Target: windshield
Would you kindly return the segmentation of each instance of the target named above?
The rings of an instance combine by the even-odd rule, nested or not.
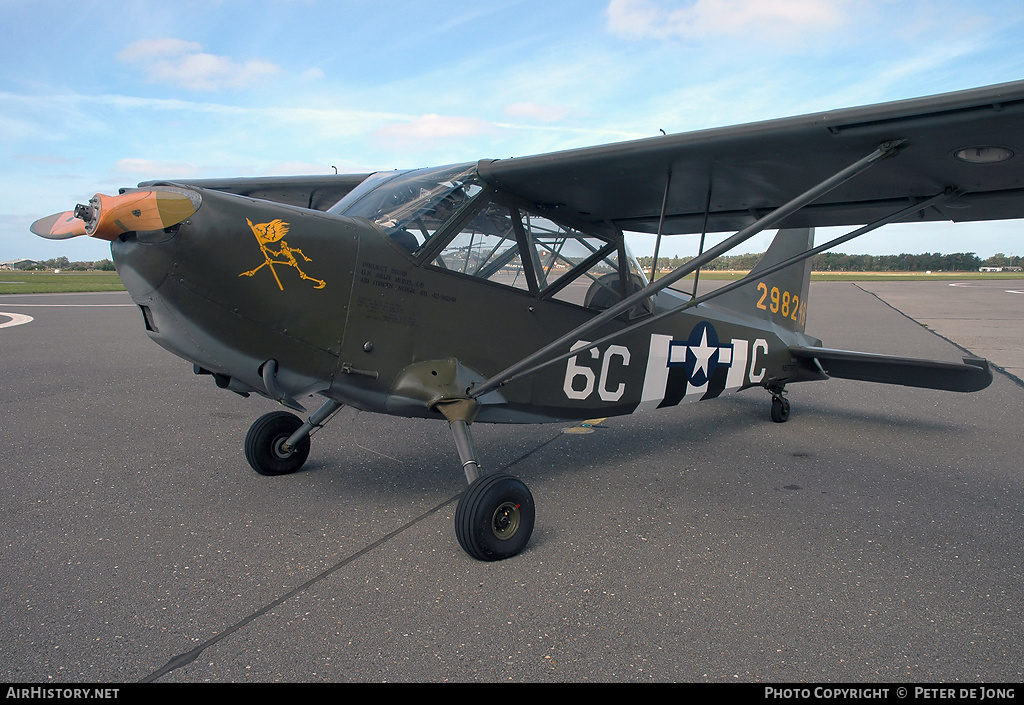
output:
[[[482,189],[474,163],[401,172],[381,172],[370,177],[328,211],[337,215],[367,218],[394,236],[396,232],[403,231],[412,234],[419,245],[451,217],[467,201]]]

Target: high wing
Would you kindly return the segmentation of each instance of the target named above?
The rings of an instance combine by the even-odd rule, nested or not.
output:
[[[173,183],[183,184],[266,200],[294,206],[319,210],[327,210],[367,178],[368,174],[335,174],[331,175],[214,178],[168,181],[164,180],[144,182],[138,185],[144,188]]]
[[[784,228],[865,224],[950,189],[964,192],[960,198],[922,210],[914,219],[964,221],[1024,218],[1024,81],[929,97],[587,148],[520,158],[480,162],[480,175],[491,184],[575,219],[613,223],[626,231],[657,232],[664,202],[664,233],[693,233],[706,228],[707,232],[737,231],[887,142],[902,141],[899,151],[775,225]]]

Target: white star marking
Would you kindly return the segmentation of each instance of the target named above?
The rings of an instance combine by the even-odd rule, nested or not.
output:
[[[709,370],[710,358],[718,348],[707,345],[707,327],[703,332],[701,342],[699,346],[690,346],[689,349],[695,357],[696,361],[693,374],[695,377],[699,370],[702,371],[705,377],[709,377]]]

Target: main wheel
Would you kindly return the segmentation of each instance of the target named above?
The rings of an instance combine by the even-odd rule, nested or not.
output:
[[[461,546],[469,555],[479,560],[488,561],[502,560],[518,554],[526,545],[532,533],[535,519],[535,507],[531,493],[523,482],[509,474],[498,473],[479,477],[465,491],[458,504],[455,516],[456,535]]]
[[[783,423],[788,420],[790,412],[790,404],[788,400],[782,397],[774,397],[772,402],[771,413],[771,418],[773,422],[779,423]]]
[[[305,463],[310,451],[310,442],[308,436],[294,446],[290,451],[286,452],[281,447],[284,443],[303,423],[299,417],[287,412],[280,411],[269,413],[261,417],[250,427],[245,440],[245,456],[252,468],[260,474],[270,476],[282,475],[295,472]]]

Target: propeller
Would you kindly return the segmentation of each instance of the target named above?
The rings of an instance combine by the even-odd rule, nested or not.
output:
[[[35,234],[46,239],[62,240],[82,235],[113,241],[123,233],[141,231],[158,231],[180,223],[194,214],[201,203],[201,196],[193,190],[146,189],[128,191],[115,196],[97,194],[86,204],[78,204],[74,210],[56,214],[35,221],[29,229]]]
[[[72,210],[45,217],[34,222],[30,227],[31,232],[46,239],[59,240],[67,239],[77,236],[86,234],[85,223],[82,219],[78,218]]]

